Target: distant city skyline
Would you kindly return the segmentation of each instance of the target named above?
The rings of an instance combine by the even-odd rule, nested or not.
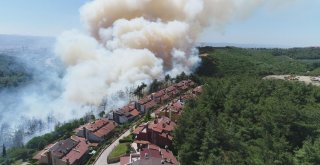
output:
[[[233,20],[223,28],[217,30],[213,27],[209,27],[205,29],[198,41],[200,42],[219,43],[249,44],[264,45],[276,45],[286,47],[320,46],[320,21],[318,20],[320,17],[320,0],[310,0],[306,1],[300,0],[291,0],[292,2],[282,6],[272,6],[260,7],[247,18],[242,20]],[[56,37],[64,31],[74,29],[78,29],[83,30],[83,26],[80,21],[79,8],[89,0],[40,0],[0,0],[0,34],[28,35],[37,36],[49,36]]]

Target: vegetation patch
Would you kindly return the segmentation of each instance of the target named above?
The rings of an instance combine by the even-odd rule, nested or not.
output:
[[[115,147],[112,151],[108,157],[108,159],[115,159],[125,155],[129,153],[130,153],[130,143],[121,143]]]
[[[20,62],[19,62],[13,57],[8,56],[0,54],[0,90],[5,88],[12,87],[17,87],[31,80],[31,75],[23,66]]]
[[[129,135],[119,140],[119,143],[132,143],[134,139],[134,135],[132,134]]]

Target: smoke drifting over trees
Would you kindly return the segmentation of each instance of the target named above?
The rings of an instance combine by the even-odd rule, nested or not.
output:
[[[75,30],[67,31],[58,37],[54,50],[57,58],[49,57],[45,62],[55,70],[50,72],[45,68],[38,68],[34,74],[38,75],[38,83],[32,84],[13,95],[7,92],[1,92],[0,98],[14,98],[5,102],[6,106],[0,106],[1,110],[6,109],[14,113],[5,113],[3,117],[1,131],[13,132],[18,132],[15,139],[21,139],[20,134],[31,134],[28,127],[20,127],[15,131],[15,125],[19,126],[18,122],[5,125],[9,121],[17,121],[22,115],[30,124],[31,130],[47,130],[44,125],[65,121],[83,116],[87,111],[96,111],[101,103],[107,106],[107,110],[123,105],[129,100],[130,89],[139,85],[143,82],[149,84],[154,79],[163,79],[167,74],[173,77],[182,72],[189,74],[194,71],[201,62],[197,51],[194,47],[196,41],[202,30],[209,25],[220,28],[236,18],[244,18],[256,8],[266,3],[266,0],[146,0],[94,0],[85,4],[80,10],[81,19],[88,32],[82,32]],[[267,2],[277,2],[273,0]]]
[[[143,82],[150,82],[153,78],[161,79],[167,74],[174,76],[182,72],[190,73],[200,64],[200,59],[194,45],[202,30],[210,24],[217,27],[223,26],[234,18],[242,18],[246,16],[250,13],[257,7],[267,2],[266,0],[251,0],[247,1],[231,0],[129,0],[95,0],[87,3],[80,10],[81,18],[89,34],[74,31],[70,31],[63,34],[58,38],[56,49],[56,53],[62,60],[66,66],[67,70],[64,78],[65,86],[65,90],[63,94],[64,99],[78,103],[99,104],[102,98],[115,92],[131,85],[137,85]]]

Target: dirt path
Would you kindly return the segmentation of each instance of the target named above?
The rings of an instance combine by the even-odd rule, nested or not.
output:
[[[311,84],[316,86],[320,86],[320,82],[316,81],[314,81],[310,80],[314,77],[310,76],[296,76],[297,80],[287,80],[290,81],[299,81],[303,82],[307,84]],[[270,75],[263,78],[264,79],[275,79],[286,80],[286,76],[287,77],[291,75]]]

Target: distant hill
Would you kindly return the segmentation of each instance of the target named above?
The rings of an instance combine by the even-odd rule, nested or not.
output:
[[[55,38],[49,37],[28,36],[14,35],[8,35],[0,34],[0,50],[4,50],[21,49],[38,49],[51,47],[55,41]]]
[[[218,43],[202,42],[198,42],[196,45],[199,47],[207,47],[205,46],[214,47],[224,47],[229,46],[243,48],[291,48],[291,46],[285,45],[281,45],[265,44],[249,44],[233,43]]]

